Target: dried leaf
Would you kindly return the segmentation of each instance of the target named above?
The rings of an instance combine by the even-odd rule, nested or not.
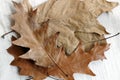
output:
[[[109,2],[105,0],[68,0],[48,0],[47,2],[43,4],[38,7],[37,15],[38,17],[37,19],[39,23],[40,23],[48,19],[50,19],[49,25],[48,32],[49,35],[54,34],[54,33],[59,31],[60,32],[60,36],[58,38],[58,46],[59,46],[63,45],[67,52],[69,54],[74,51],[74,50],[77,46],[79,42],[78,40],[80,40],[85,44],[88,42],[90,42],[92,43],[90,43],[86,45],[84,45],[85,51],[88,51],[93,47],[94,43],[91,42],[91,41],[99,40],[105,37],[101,35],[107,34],[109,34],[108,33],[102,25],[101,26],[97,20],[97,17],[102,13],[108,11],[109,11],[113,8],[119,4],[117,3]],[[103,42],[98,42],[101,44],[106,44],[106,41],[101,41]]]
[[[35,9],[32,9],[32,8],[28,2],[28,0],[23,0],[23,2],[18,4],[18,3],[13,2],[16,8],[16,13],[12,15],[12,17],[15,21],[15,25],[11,28],[16,31],[20,36],[17,40],[13,41],[13,44],[16,45],[29,48],[30,49],[27,53],[19,51],[21,53],[12,53],[15,57],[16,58],[12,63],[12,65],[15,65],[20,67],[21,68],[20,72],[24,75],[28,75],[33,76],[35,80],[43,79],[46,75],[50,75],[57,76],[66,80],[73,80],[73,76],[72,78],[73,73],[83,73],[92,75],[96,75],[88,68],[88,64],[92,61],[102,59],[106,58],[105,57],[103,52],[109,48],[109,46],[106,42],[106,40],[98,41],[96,44],[95,41],[98,40],[103,39],[105,34],[109,34],[108,33],[102,25],[100,25],[96,18],[102,13],[108,11],[109,11],[117,5],[117,3],[112,3],[108,2],[105,0],[70,0],[49,0],[45,3],[41,4],[40,6]],[[64,53],[70,54],[72,54],[68,56]],[[63,49],[60,49],[62,45]],[[26,69],[29,72],[25,72]],[[83,44],[78,44],[81,42]],[[12,50],[13,52],[13,47]]]
[[[62,78],[65,80],[74,80],[72,76],[73,76],[73,73],[82,73],[92,75],[94,76],[95,74],[90,70],[88,66],[91,61],[100,60],[98,59],[103,59],[105,58],[104,53],[104,51],[108,50],[109,46],[109,44],[107,45],[102,45],[102,46],[96,43],[95,44],[93,48],[88,52],[84,52],[82,48],[82,44],[80,43],[77,49],[76,49],[72,55],[68,56],[67,57],[65,53],[63,48],[60,53],[57,53],[58,57],[58,61],[55,61],[53,57],[52,58],[55,62],[56,64],[54,66],[47,68],[42,67],[38,66],[36,66],[32,60],[28,60],[19,58],[18,56],[19,56],[25,53],[23,49],[21,47],[14,45],[12,45],[12,47],[8,49],[8,52],[12,54],[13,56],[14,54],[15,59],[12,63],[12,65],[18,66],[20,69],[20,74],[23,75],[27,75],[32,76],[34,80],[40,80],[44,79],[48,75],[50,75]]]
[[[19,33],[20,33],[21,37],[17,40],[12,42],[14,43],[12,44],[18,45],[23,47],[27,47],[31,49],[25,54],[21,56],[21,58],[30,59],[34,60],[35,61],[37,65],[47,67],[51,66],[53,62],[51,60],[49,57],[48,53],[55,56],[55,55],[53,54],[58,53],[59,53],[59,48],[57,48],[56,43],[56,39],[59,33],[57,33],[54,35],[48,36],[46,32],[47,32],[48,25],[48,21],[47,21],[42,24],[41,25],[42,27],[37,28],[37,26],[35,26],[39,23],[34,23],[34,15],[36,14],[36,10],[32,11],[31,9],[31,12],[26,12],[30,10],[23,9],[24,6],[21,5],[23,4],[18,4],[14,2],[15,7],[17,7],[17,11],[20,13],[15,14],[12,16],[15,20],[15,25],[11,28],[14,30]],[[21,13],[21,8],[24,11],[22,12]],[[57,59],[57,54],[56,56],[56,61]],[[28,5],[27,3],[26,5]],[[37,25],[39,26],[41,26],[39,25]],[[47,45],[47,49],[46,47]]]
[[[23,75],[30,76],[34,77],[34,80],[41,80],[45,78],[46,76],[47,78],[46,68],[45,68],[35,65],[34,61],[20,58],[19,56],[22,55],[27,51],[29,50],[26,48],[21,47],[16,45],[12,45],[8,50],[9,53],[14,56],[15,59],[12,61],[11,65],[17,66],[21,69],[19,70],[20,72],[19,71],[20,75]],[[14,36],[13,39],[15,39]]]
[[[24,36],[21,34],[25,34],[26,31],[22,30],[21,31],[23,32],[20,32],[18,27],[22,26],[26,26],[27,27],[31,26],[31,29],[35,30],[40,28],[41,27],[40,23],[41,24],[49,19],[49,25],[47,33],[48,33],[48,36],[50,36],[56,33],[56,32],[60,32],[60,35],[58,36],[57,43],[58,47],[63,46],[68,54],[72,53],[76,48],[80,40],[85,44],[88,42],[91,42],[90,44],[85,45],[84,46],[84,50],[87,51],[88,51],[93,47],[94,43],[93,43],[90,41],[98,40],[105,37],[102,35],[107,34],[107,33],[105,29],[102,25],[100,25],[96,18],[99,15],[103,12],[109,11],[117,5],[117,3],[114,3],[108,2],[105,0],[81,0],[83,1],[78,0],[74,1],[75,0],[49,0],[45,3],[41,4],[36,10],[31,10],[31,6],[29,4],[26,0],[23,0],[23,3],[18,3],[20,4],[14,3],[17,11],[13,16],[14,21],[15,19],[15,26],[12,28],[19,33],[20,33],[21,37]],[[98,42],[101,44],[106,44],[106,41],[101,41],[103,42]],[[32,35],[32,33],[28,34],[29,33],[26,33],[27,37],[28,35]],[[35,38],[31,36],[33,40]],[[22,44],[20,44],[24,46],[26,45]],[[28,24],[25,23],[30,23]],[[29,31],[28,28],[27,30]],[[88,4],[89,2],[89,6]],[[26,37],[25,35],[24,37]]]
[[[102,46],[96,43],[94,47],[88,52],[84,52],[82,48],[82,44],[79,44],[78,48],[76,49],[74,53],[70,56],[66,56],[64,50],[59,54],[59,62],[57,64],[58,66],[51,67],[48,71],[48,74],[51,75],[63,78],[65,80],[73,80],[72,76],[74,72],[75,73],[82,73],[92,75],[94,76],[95,74],[90,70],[88,66],[91,61],[100,60],[98,59],[103,59],[105,58],[104,53],[104,51],[108,50],[109,46],[109,44],[105,45]],[[57,67],[59,66],[62,70],[62,71]]]

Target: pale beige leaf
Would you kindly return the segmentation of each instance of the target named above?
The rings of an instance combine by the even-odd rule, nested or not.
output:
[[[83,43],[93,41],[97,39],[97,40],[105,37],[101,35],[107,34],[109,34],[108,33],[102,25],[101,26],[97,20],[97,18],[101,13],[109,11],[118,5],[118,3],[109,2],[105,0],[48,0],[47,2],[43,4],[38,7],[37,15],[38,17],[37,19],[39,23],[46,21],[44,20],[50,19],[49,27],[48,29],[48,33],[49,35],[54,34],[54,33],[59,31],[60,33],[60,37],[59,35],[58,40],[57,42],[58,46],[64,46],[64,49],[65,47],[67,53],[69,54],[74,51],[74,50],[77,46],[79,42],[79,40],[82,40],[83,42]],[[94,43],[92,43],[85,47],[85,50],[89,51],[92,47],[93,47]],[[107,42],[102,42],[102,44],[105,43]],[[87,33],[91,33],[90,34],[86,34]],[[83,40],[84,39],[85,39],[84,42]],[[76,33],[77,31],[77,35]],[[86,33],[84,34],[82,33]]]
[[[31,49],[25,54],[21,56],[20,57],[28,59],[31,59],[35,61],[37,65],[41,66],[48,67],[52,65],[53,65],[53,63],[50,58],[48,54],[48,53],[52,53],[50,54],[53,55],[56,53],[59,53],[59,48],[57,48],[56,43],[56,39],[58,35],[58,33],[55,34],[50,36],[47,35],[48,23],[48,21],[45,22],[40,25],[38,25],[39,23],[36,24],[34,20],[35,16],[34,15],[36,14],[36,10],[32,10],[29,12],[28,12],[25,10],[23,5],[22,4],[18,4],[14,2],[15,8],[16,6],[17,11],[23,10],[23,12],[18,12],[12,16],[15,21],[15,25],[11,28],[20,34],[20,38],[17,40],[13,41],[13,44],[18,45],[23,47],[27,47]],[[39,27],[39,28],[36,26],[42,26],[41,28]],[[55,59],[57,59],[56,56]],[[46,41],[49,40],[51,41]],[[47,48],[45,47],[48,46]],[[28,5],[27,3],[26,5]]]

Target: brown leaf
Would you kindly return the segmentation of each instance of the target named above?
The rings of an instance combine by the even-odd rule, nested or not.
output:
[[[7,51],[12,55],[13,55],[15,59],[12,61],[11,65],[18,66],[20,70],[19,71],[21,72],[18,72],[22,75],[31,76],[35,79],[33,80],[41,80],[47,77],[47,73],[46,72],[47,68],[45,68],[35,65],[34,61],[30,60],[23,59],[19,57],[19,56],[23,54],[27,51],[29,50],[26,48],[21,47],[16,45],[12,45]]]
[[[73,76],[72,78],[73,73],[82,73],[91,75],[95,76],[95,74],[90,70],[88,66],[91,61],[100,60],[98,59],[103,59],[105,58],[104,53],[104,51],[108,50],[109,46],[109,44],[105,45],[102,45],[102,46],[96,43],[92,49],[88,52],[84,52],[82,48],[82,44],[80,43],[78,47],[75,51],[71,56],[66,56],[64,50],[59,54],[59,62],[57,62],[57,66],[52,67],[48,69],[48,74],[51,75],[63,78],[65,80],[73,80]]]
[[[72,76],[73,76],[73,73],[82,73],[92,75],[94,76],[95,74],[90,70],[88,66],[91,61],[100,60],[98,59],[103,59],[105,58],[104,54],[104,50],[105,51],[109,49],[109,44],[107,45],[102,45],[102,46],[97,43],[95,43],[94,47],[88,52],[84,52],[82,48],[82,44],[80,43],[78,47],[74,52],[72,55],[68,56],[67,57],[64,51],[64,49],[62,49],[58,54],[57,52],[58,58],[57,56],[58,60],[59,61],[54,60],[54,57],[51,56],[51,57],[53,60],[55,64],[54,66],[47,68],[46,68],[39,66],[35,65],[34,61],[30,60],[26,60],[26,59],[19,58],[20,55],[24,54],[27,50],[19,46],[13,45],[8,49],[8,52],[14,56],[15,58],[13,62],[11,64],[15,66],[18,66],[20,69],[20,73],[21,75],[25,75],[32,76],[34,80],[41,80],[50,75],[62,78],[65,80],[74,80]]]

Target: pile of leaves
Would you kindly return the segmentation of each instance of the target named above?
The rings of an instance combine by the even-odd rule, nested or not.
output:
[[[98,23],[97,18],[101,13],[109,11],[114,8],[117,4],[118,3],[108,2],[105,0],[49,0],[46,2],[34,8],[29,4],[28,0],[23,0],[23,2],[19,3],[13,2],[14,5],[16,9],[16,11],[12,16],[13,21],[14,19],[14,25],[10,28],[15,31],[17,35],[17,38],[13,37],[12,38],[12,45],[8,50],[9,53],[13,55],[15,59],[12,61],[11,65],[18,66],[19,70],[19,73],[22,75],[32,76],[34,80],[42,80],[48,76],[52,75],[61,78],[65,80],[74,80],[72,76],[74,72],[75,73],[80,73],[87,74],[95,76],[95,74],[90,70],[88,66],[91,61],[93,61],[105,59],[104,52],[109,49],[109,45],[104,38],[104,35],[108,33],[103,26]]]

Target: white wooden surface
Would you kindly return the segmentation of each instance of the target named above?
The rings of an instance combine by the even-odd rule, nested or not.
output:
[[[120,36],[119,36],[112,38],[107,41],[112,44],[110,48],[106,53],[107,60],[99,61],[92,62],[89,66],[96,75],[95,77],[89,76],[90,75],[80,74],[74,74],[75,80],[120,80]],[[19,75],[17,71],[17,68],[9,65],[10,63],[13,59],[13,57],[7,53],[6,49],[11,45],[10,42],[10,38],[12,34],[5,36],[5,39],[0,38],[0,80],[25,80],[29,77],[21,76]],[[120,32],[120,5],[118,7],[114,8],[111,12],[107,13],[104,13],[98,17],[99,22],[104,26],[106,27],[107,31],[111,33],[111,35],[116,34],[114,33]],[[0,36],[5,33],[10,31],[10,16],[14,10],[12,2],[11,2],[12,0],[0,0]],[[29,0],[33,7],[47,0]],[[120,0],[110,0],[108,1],[113,1],[118,2],[120,3]],[[48,80],[52,80],[49,78],[45,79]],[[20,0],[13,0],[19,2]]]

